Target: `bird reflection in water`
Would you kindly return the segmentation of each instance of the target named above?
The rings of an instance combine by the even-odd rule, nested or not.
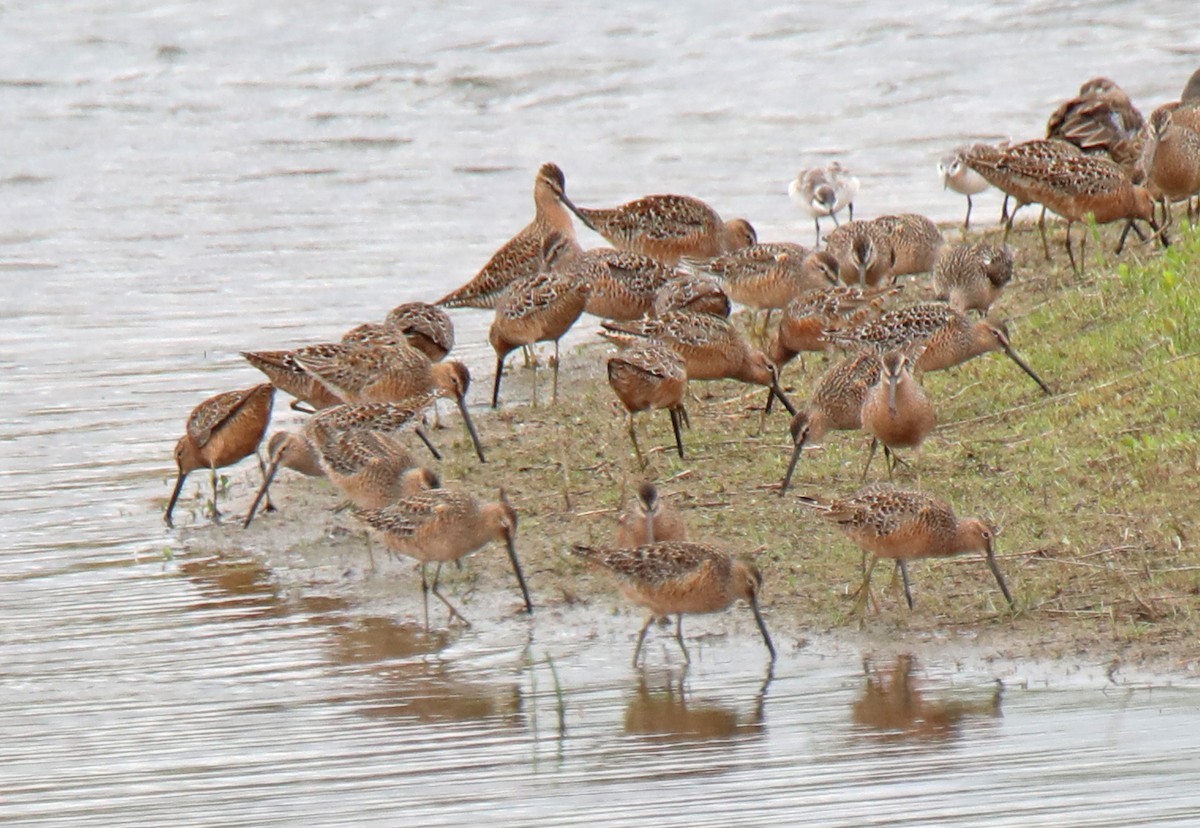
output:
[[[739,710],[728,695],[719,701],[712,699],[697,699],[687,688],[687,668],[654,673],[644,670],[639,673],[636,690],[626,705],[623,726],[625,734],[665,741],[698,742],[746,736],[758,737],[765,734],[764,713],[768,687],[773,679],[773,669],[768,669],[748,711]]]
[[[177,571],[196,585],[199,596],[188,608],[191,612],[224,611],[236,608],[240,618],[270,618],[297,615],[311,615],[318,619],[342,612],[349,604],[348,599],[316,594],[293,594],[282,588],[268,564],[237,551],[223,553],[176,559]]]
[[[861,694],[852,705],[852,720],[856,728],[872,731],[872,736],[887,741],[942,742],[958,738],[964,721],[972,719],[997,718],[1001,716],[1002,685],[998,680],[990,697],[979,699],[930,698],[921,688],[919,679],[915,676],[915,658],[910,654],[898,655],[890,665],[881,669],[872,665],[870,658],[864,658],[865,685]]]

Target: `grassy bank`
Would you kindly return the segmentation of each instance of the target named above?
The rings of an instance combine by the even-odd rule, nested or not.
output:
[[[1009,321],[1014,346],[1057,392],[1049,398],[1003,354],[992,354],[924,380],[938,410],[939,426],[920,453],[897,471],[896,484],[920,487],[949,499],[961,515],[986,515],[1000,526],[1000,563],[1020,606],[1009,614],[982,560],[974,555],[912,565],[915,611],[909,612],[898,590],[888,591],[884,567],[875,575],[883,609],[868,620],[868,632],[892,637],[955,630],[987,641],[1003,653],[1161,659],[1182,663],[1198,658],[1200,558],[1197,547],[1200,393],[1196,379],[1200,346],[1200,234],[1180,238],[1166,254],[1142,245],[1116,258],[1114,229],[1092,230],[1085,275],[1071,274],[1061,247],[1061,227],[1052,233],[1054,264],[1045,263],[1036,231],[1026,226],[1010,240],[1018,250],[1017,277],[992,314]],[[790,453],[786,413],[760,414],[765,394],[734,383],[695,383],[686,461],[674,456],[666,414],[639,423],[644,442],[656,446],[645,474],[637,467],[620,411],[601,373],[606,345],[598,344],[565,357],[562,399],[556,407],[516,406],[480,422],[492,459],[485,468],[475,465],[464,442],[448,453],[445,475],[481,491],[505,485],[520,509],[522,550],[538,573],[545,601],[587,599],[610,590],[563,556],[571,542],[609,540],[618,513],[643,475],[655,480],[689,520],[694,537],[755,557],[764,570],[772,622],[797,634],[843,626],[860,573],[859,554],[852,544],[775,491]],[[862,433],[832,433],[821,448],[805,451],[794,485],[795,492],[843,494],[857,490],[869,440]],[[786,367],[784,385],[801,406],[827,361],[813,354]],[[878,458],[870,480],[886,477]]]

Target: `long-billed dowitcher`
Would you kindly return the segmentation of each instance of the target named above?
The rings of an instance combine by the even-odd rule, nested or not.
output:
[[[684,402],[688,379],[684,359],[665,345],[648,341],[625,349],[609,357],[607,361],[607,374],[610,385],[629,414],[629,435],[640,464],[646,464],[637,441],[634,417],[636,412],[665,408],[669,413],[680,459],[684,457],[680,425],[688,423]]]
[[[423,352],[434,362],[441,361],[453,348],[455,341],[454,328],[448,314],[438,306],[422,302],[408,302],[395,307],[387,315],[384,324],[402,334],[412,346]]]
[[[661,316],[672,311],[703,313],[726,318],[730,315],[732,308],[730,299],[716,280],[696,274],[679,273],[657,291],[654,303],[654,315]]]
[[[401,477],[408,470],[417,466],[417,461],[405,447],[390,435],[413,422],[435,401],[432,394],[402,402],[341,405],[322,410],[306,421],[300,432],[278,432],[269,440],[268,464],[262,485],[248,511],[242,528],[247,528],[253,520],[257,507],[280,468],[290,468],[310,476],[325,476],[356,505],[362,508],[382,506],[396,498],[417,491]],[[425,489],[434,487],[426,481]]]
[[[275,388],[270,384],[261,384],[246,389],[221,393],[207,399],[194,408],[188,418],[185,435],[177,442],[174,453],[178,476],[163,518],[167,525],[173,527],[172,514],[188,474],[196,469],[210,468],[213,489],[212,514],[214,519],[219,519],[217,469],[232,465],[256,452],[265,434],[270,418]]]
[[[777,369],[764,353],[751,347],[733,325],[724,319],[706,314],[673,311],[658,317],[626,322],[603,322],[601,335],[622,346],[653,340],[661,342],[683,358],[689,380],[735,379],[747,383],[767,386],[791,414],[795,409],[779,387]]]
[[[1017,211],[1023,206],[1039,202],[1040,194],[1037,183],[1022,172],[1024,168],[1055,170],[1061,158],[1082,155],[1082,151],[1069,142],[1055,139],[1036,139],[1015,144],[1003,143],[997,145],[978,143],[968,147],[962,157],[966,165],[1006,195],[1003,209],[1007,210],[1008,197],[1014,199],[1015,205],[1012,211],[1001,217],[1005,230],[1005,241],[1010,233]],[[1049,248],[1045,237],[1044,210],[1038,224],[1045,254],[1049,260]]]
[[[1133,184],[1119,166],[1105,158],[1080,154],[1066,154],[1049,159],[1014,155],[1010,150],[996,153],[977,149],[983,145],[976,145],[970,156],[970,165],[1000,188],[1007,190],[1000,180],[1019,185],[1030,201],[1035,201],[1068,221],[1065,242],[1072,269],[1079,270],[1071,243],[1071,229],[1074,223],[1090,219],[1101,225],[1121,219],[1143,219],[1157,232],[1158,227],[1154,219],[1152,198],[1146,188]]]
[[[932,271],[945,245],[945,240],[936,224],[927,217],[913,213],[881,216],[872,220],[872,224],[881,229],[887,239],[893,254],[890,277],[893,281],[900,276],[924,273]]]
[[[956,245],[943,253],[935,266],[932,283],[932,291],[935,298],[947,301],[951,307],[959,311],[976,310],[985,315],[1012,278],[1014,269],[1014,255],[1008,247],[984,241]]]
[[[1196,70],[1190,77],[1182,91],[1179,101],[1170,102],[1162,105],[1155,110],[1164,109],[1171,112],[1173,123],[1200,133],[1200,70]]]
[[[1164,225],[1170,225],[1170,203],[1178,201],[1187,201],[1189,220],[1194,222],[1192,197],[1200,193],[1200,133],[1174,123],[1172,111],[1158,108],[1152,115],[1142,161],[1149,189],[1158,196],[1162,204]]]
[[[891,278],[896,256],[883,227],[871,221],[859,219],[848,222],[840,226],[826,236],[826,250],[836,258],[839,264],[839,275],[844,283],[861,287],[875,286]]]
[[[638,494],[632,509],[619,517],[616,544],[617,548],[628,549],[659,542],[687,541],[687,527],[681,515],[661,498],[655,485],[646,481],[639,485]]]
[[[973,205],[972,196],[983,192],[991,186],[989,182],[966,164],[963,156],[968,148],[960,147],[940,159],[937,166],[938,173],[944,188],[966,196],[968,206],[963,225],[963,231],[969,230],[969,223]]]
[[[423,352],[408,344],[404,337],[395,334],[398,338],[383,344],[346,343],[311,353],[297,351],[297,361],[333,394],[350,403],[389,402],[406,400],[433,392],[454,400],[463,418],[465,427],[481,462],[487,461],[466,402],[470,379],[469,371],[464,363],[457,361],[432,362]],[[386,331],[379,336],[388,337]]]
[[[518,279],[536,274],[541,267],[544,243],[550,235],[557,234],[569,243],[575,243],[575,231],[570,215],[565,206],[571,206],[564,193],[565,181],[561,168],[552,163],[546,163],[540,168],[536,176],[533,190],[535,215],[532,221],[498,250],[471,281],[440,299],[436,304],[445,307],[468,307],[484,309],[494,308],[500,297],[512,283]]]
[[[901,350],[879,356],[881,368],[878,380],[866,393],[861,410],[862,426],[873,438],[863,475],[865,479],[878,444],[883,443],[890,479],[898,459],[894,453],[897,448],[918,448],[936,425],[936,416],[929,397],[910,372],[908,355]]]
[[[553,341],[555,347],[552,400],[557,403],[559,364],[559,340],[574,324],[583,312],[590,286],[581,276],[583,272],[570,268],[575,259],[571,239],[552,235],[547,238],[543,255],[544,268],[536,274],[518,279],[497,303],[495,317],[489,331],[489,340],[497,356],[496,370],[491,407],[497,407],[505,357],[516,348],[544,341]],[[536,362],[534,368],[534,400],[536,404]],[[565,269],[559,270],[563,258],[569,262]]]
[[[755,244],[732,253],[722,255],[706,261],[684,260],[698,273],[715,277],[719,280],[726,294],[735,302],[752,309],[771,311],[785,307],[791,300],[808,291],[837,284],[837,275],[819,265],[825,260],[816,257],[809,267],[805,267],[811,252],[798,244],[776,242]]]
[[[837,213],[848,207],[849,217],[853,221],[853,202],[860,185],[858,178],[851,174],[836,161],[832,161],[822,167],[814,167],[803,170],[788,184],[788,194],[792,201],[811,216],[814,222],[816,245],[820,244],[821,238],[819,220],[823,217],[830,217],[837,226]]]
[[[710,613],[723,611],[740,598],[750,605],[772,661],[777,657],[757,601],[764,580],[755,565],[737,559],[706,544],[687,542],[658,542],[629,549],[610,549],[577,545],[573,547],[573,552],[593,565],[605,569],[615,576],[619,588],[632,602],[649,610],[650,614],[640,630],[633,658],[636,667],[648,628],[655,619],[677,615],[676,638],[686,660],[691,661],[682,635],[682,617],[684,613]]]
[[[308,403],[315,411],[342,404],[343,400],[330,391],[311,374],[304,369],[297,357],[334,348],[335,344],[319,344],[292,350],[260,351],[248,351],[240,353],[250,364],[264,373],[274,387],[292,396],[291,408],[309,413],[308,409],[301,408],[301,403]]]
[[[532,612],[533,608],[515,546],[518,518],[504,491],[497,502],[482,503],[471,493],[457,489],[432,489],[410,497],[403,498],[383,508],[365,510],[355,513],[359,518],[382,533],[389,550],[420,561],[426,625],[428,621],[427,595],[430,591],[447,607],[452,617],[470,626],[462,614],[438,589],[442,563],[459,560],[494,540],[504,542],[523,597],[526,612]],[[428,563],[437,564],[432,585],[427,581],[426,570]]]
[[[827,330],[862,324],[879,316],[887,299],[901,292],[903,286],[894,286],[864,289],[850,286],[842,286],[813,291],[794,299],[785,309],[769,354],[770,358],[780,369],[800,352],[824,352],[828,347]]]
[[[858,430],[862,428],[862,409],[868,391],[878,380],[880,373],[880,360],[876,355],[864,353],[843,360],[830,368],[819,380],[807,407],[795,414],[790,425],[790,432],[793,442],[793,451],[780,490],[781,495],[788,490],[798,461],[805,446],[820,443],[830,430]]]
[[[753,227],[744,219],[723,220],[713,208],[701,200],[687,196],[666,194],[645,196],[615,208],[599,209],[580,208],[568,201],[564,202],[585,225],[609,241],[614,247],[650,256],[667,266],[674,267],[682,257],[709,258],[748,246],[757,240]]]
[[[601,248],[587,251],[582,256],[594,265],[587,268],[590,284],[584,311],[600,318],[619,320],[637,319],[652,313],[657,292],[675,276],[674,270],[645,255],[612,248]]]
[[[1140,152],[1139,135],[1144,125],[1144,120],[1127,93],[1113,81],[1099,76],[1086,82],[1080,87],[1079,94],[1060,105],[1047,121],[1046,138],[1067,141],[1089,154],[1102,153],[1119,165],[1128,174],[1132,173]]]
[[[995,531],[987,522],[978,518],[958,519],[948,503],[922,492],[901,490],[889,486],[873,485],[848,498],[798,497],[799,502],[815,510],[873,557],[866,570],[855,608],[856,613],[864,608],[868,597],[871,574],[879,558],[895,559],[900,565],[912,559],[951,556],[970,551],[984,551],[989,566],[1009,606],[1014,607],[1015,603],[996,562],[993,543]],[[902,567],[905,578],[905,593],[910,609],[913,605],[906,569]]]
[[[831,342],[853,348],[864,348],[880,354],[921,345],[915,366],[918,371],[935,371],[952,367],[980,355],[994,351],[1002,351],[1039,385],[1047,395],[1053,391],[1013,349],[1004,323],[985,319],[973,322],[965,314],[941,303],[922,303],[885,313],[877,319],[859,327],[831,330],[826,333]]]

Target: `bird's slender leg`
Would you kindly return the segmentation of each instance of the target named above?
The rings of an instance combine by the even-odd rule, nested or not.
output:
[[[686,663],[690,664],[690,655],[685,645],[682,632],[682,613],[677,614],[676,634],[676,638],[683,653]]]
[[[211,466],[211,480],[213,496],[212,501],[212,514],[214,522],[219,523],[222,516],[218,508],[218,476],[216,466]]]
[[[435,575],[430,590],[447,608],[450,613],[449,622],[452,623],[456,617],[465,627],[471,627],[471,624],[461,613],[438,589],[439,585],[442,563],[438,562],[435,569]]]
[[[635,451],[635,454],[638,460],[640,468],[645,469],[647,464],[642,453],[637,438],[634,412],[629,412],[628,421],[628,432]]]
[[[655,619],[655,615],[649,615],[646,620],[641,629],[638,636],[632,663],[634,667],[637,667],[642,648],[648,629]]]
[[[1038,223],[1039,232],[1041,236],[1045,260],[1048,262],[1052,261],[1050,253],[1045,224],[1046,209],[1043,205]]]

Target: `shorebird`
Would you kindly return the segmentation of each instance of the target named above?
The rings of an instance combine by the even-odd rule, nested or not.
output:
[[[837,275],[823,266],[825,259],[814,257],[810,262],[810,251],[800,245],[789,243],[758,243],[734,252],[703,261],[685,259],[685,264],[701,275],[716,277],[730,299],[746,307],[767,312],[767,325],[772,310],[784,308],[791,300],[808,291],[837,284]]]
[[[945,245],[945,240],[936,224],[925,216],[912,213],[882,216],[872,219],[872,224],[883,232],[891,249],[893,257],[889,275],[893,282],[900,276],[924,273],[932,271]]]
[[[258,351],[246,351],[240,353],[250,364],[265,374],[275,388],[288,394],[294,398],[290,405],[292,409],[307,413],[342,404],[343,400],[327,388],[301,366],[297,356],[320,352],[338,347],[334,344],[320,344],[292,350]],[[312,410],[301,407],[306,402]]]
[[[926,392],[911,374],[908,355],[902,351],[888,353],[879,358],[881,368],[878,380],[867,392],[862,403],[861,414],[862,428],[873,437],[862,479],[865,479],[878,444],[883,443],[889,479],[899,460],[894,453],[897,448],[918,448],[936,425],[936,415]]]
[[[672,311],[680,311],[702,313],[727,318],[732,310],[730,299],[716,281],[708,277],[693,274],[679,273],[657,291],[654,302],[653,315],[661,316]]]
[[[584,312],[601,318],[619,320],[637,319],[653,313],[656,295],[677,273],[648,256],[612,248],[600,248],[587,251],[582,255],[589,264],[590,288],[588,292]]]
[[[789,183],[788,192],[790,199],[814,219],[816,243],[819,247],[821,238],[819,220],[823,217],[829,217],[838,225],[836,214],[846,207],[849,212],[849,218],[853,221],[853,200],[859,188],[859,180],[842,167],[838,161],[832,161],[823,167],[816,167],[803,170]]]
[[[452,350],[455,340],[453,325],[448,314],[438,306],[422,302],[410,302],[396,306],[388,314],[383,325],[397,331],[405,337],[409,344],[426,354],[432,362],[441,361]]]
[[[770,360],[780,368],[801,352],[825,352],[829,345],[825,331],[846,326],[852,327],[864,324],[880,315],[885,301],[902,290],[902,286],[896,286],[864,289],[850,286],[841,286],[812,291],[792,301],[785,309],[769,353]]]
[[[687,540],[687,526],[677,511],[662,501],[656,488],[651,482],[644,482],[639,486],[637,498],[631,510],[620,516],[615,544],[617,548],[628,549],[655,543]]]
[[[895,252],[883,227],[867,220],[852,220],[829,233],[826,238],[826,250],[838,260],[840,278],[844,283],[861,287],[873,287],[891,279],[895,260]]]
[[[993,543],[995,529],[980,518],[959,519],[946,502],[925,493],[895,489],[889,486],[873,485],[848,498],[797,497],[800,503],[815,510],[822,518],[831,523],[873,557],[865,573],[855,607],[856,615],[863,610],[868,599],[870,577],[879,558],[896,559],[904,577],[905,597],[911,609],[913,603],[905,563],[909,560],[933,557],[947,557],[971,551],[984,551],[989,566],[1009,606],[1016,606],[996,562]]]
[[[1013,349],[1005,323],[982,319],[974,323],[964,314],[938,302],[925,302],[885,313],[877,319],[857,328],[845,328],[827,331],[826,335],[832,343],[855,349],[863,349],[879,354],[915,347],[919,354],[916,359],[916,370],[921,371],[940,371],[963,363],[972,358],[994,351],[1002,351],[1026,373],[1047,394],[1055,393]]]
[[[385,507],[359,511],[355,515],[381,533],[389,550],[420,561],[423,596],[425,600],[425,622],[428,627],[428,593],[432,592],[449,610],[451,619],[458,618],[465,626],[471,626],[463,615],[438,589],[442,563],[457,561],[493,540],[505,541],[509,558],[523,596],[526,612],[531,613],[533,609],[516,550],[517,514],[501,489],[499,502],[481,503],[473,494],[457,489],[432,489],[416,495],[400,499]],[[432,585],[427,580],[426,569],[429,563],[437,564]]]
[[[352,341],[315,350],[299,349],[294,353],[297,362],[333,394],[349,403],[389,402],[409,400],[432,392],[454,400],[462,416],[465,427],[481,462],[487,461],[466,402],[470,381],[469,371],[464,363],[454,360],[434,363],[421,351],[410,345],[402,335],[367,325],[358,327],[346,335]],[[364,339],[353,340],[356,331],[361,331]]]
[[[1162,205],[1164,228],[1170,225],[1170,203],[1177,201],[1186,201],[1189,221],[1195,223],[1192,198],[1200,193],[1200,133],[1174,123],[1174,117],[1171,111],[1161,108],[1152,113],[1148,138],[1145,144],[1142,165],[1146,175],[1148,188],[1157,195]]]
[[[682,617],[684,613],[711,613],[725,610],[738,599],[745,600],[750,606],[773,663],[777,656],[757,603],[763,580],[758,568],[705,544],[686,542],[659,542],[630,549],[609,549],[576,544],[572,552],[591,564],[609,571],[616,579],[619,588],[632,602],[649,610],[650,614],[640,630],[633,658],[633,666],[637,666],[645,636],[654,619],[677,615],[676,638],[687,662],[691,661],[682,635]]]
[[[585,225],[609,241],[614,247],[649,256],[669,267],[676,266],[682,257],[709,258],[745,247],[757,241],[754,229],[746,220],[738,218],[725,222],[714,209],[701,200],[685,195],[648,195],[615,208],[591,209],[577,207],[564,197],[564,202]]]
[[[976,243],[956,245],[945,252],[939,259],[933,272],[932,291],[934,298],[947,301],[952,308],[961,312],[976,310],[985,315],[1013,277],[1014,259],[1012,250],[1005,246],[982,241]]]
[[[603,322],[601,335],[622,346],[653,340],[661,342],[684,359],[688,380],[735,379],[744,382],[768,387],[791,414],[795,410],[778,385],[777,369],[763,352],[751,348],[744,338],[727,320],[706,314],[673,311],[658,317],[626,322]]]
[[[1152,198],[1145,188],[1133,184],[1127,175],[1114,163],[1104,158],[1080,154],[1066,154],[1050,160],[1017,156],[1010,151],[995,153],[975,145],[969,161],[974,168],[1002,189],[1007,189],[998,181],[1016,182],[1030,198],[1068,221],[1065,242],[1072,270],[1079,271],[1071,244],[1070,232],[1074,223],[1090,219],[1100,225],[1122,219],[1141,219],[1147,221],[1157,234],[1158,228],[1154,219]]]
[[[1027,204],[1039,203],[1040,193],[1036,182],[1025,173],[1026,168],[1045,174],[1056,169],[1061,158],[1083,155],[1082,151],[1069,142],[1053,139],[1036,139],[1012,145],[1005,143],[995,145],[980,143],[968,147],[962,157],[967,166],[1006,195],[1001,220],[1005,227],[1004,240],[1008,239],[1017,211]],[[1044,209],[1038,223],[1046,259],[1051,259],[1045,233]],[[1007,213],[1007,204],[1010,197],[1015,201],[1014,209]]]
[[[780,489],[781,495],[787,491],[804,446],[820,443],[830,430],[861,430],[863,404],[870,389],[878,380],[880,373],[880,360],[875,354],[862,353],[845,359],[831,367],[819,380],[808,406],[794,415],[790,425],[790,432],[793,442],[793,452]]]
[[[1085,82],[1080,88],[1079,94],[1060,105],[1047,121],[1046,138],[1067,141],[1089,154],[1103,154],[1119,165],[1127,175],[1132,175],[1141,150],[1139,134],[1144,126],[1144,119],[1124,90],[1109,78],[1098,77]]]
[[[688,379],[684,359],[665,345],[648,341],[624,349],[610,356],[607,361],[607,374],[610,385],[629,414],[628,423],[629,435],[640,464],[644,467],[645,461],[637,441],[634,418],[635,412],[665,408],[669,413],[680,459],[684,457],[680,424],[688,424],[688,419],[684,403]]]
[[[189,415],[184,436],[177,442],[174,453],[178,476],[164,516],[167,525],[173,528],[172,513],[188,474],[192,471],[203,468],[210,468],[213,493],[212,512],[214,520],[219,520],[217,469],[232,465],[256,452],[265,434],[270,418],[275,388],[270,384],[261,384],[246,389],[221,393],[204,400]],[[260,469],[263,462],[259,456]]]
[[[498,250],[471,281],[440,299],[436,304],[448,308],[464,307],[490,309],[495,307],[500,297],[515,280],[536,274],[542,266],[543,248],[548,237],[554,233],[570,244],[575,244],[574,226],[566,207],[572,206],[564,193],[565,181],[561,168],[552,163],[546,163],[540,168],[536,176],[533,193],[535,209],[535,215],[532,221]]]
[[[967,200],[967,210],[963,225],[963,232],[969,230],[969,222],[973,204],[972,197],[986,190],[991,186],[988,181],[968,166],[962,157],[968,148],[961,147],[942,157],[937,166],[938,172],[944,188],[966,196]]]
[[[546,239],[543,255],[544,269],[533,275],[520,278],[497,303],[495,317],[489,331],[489,340],[497,356],[496,370],[491,407],[497,407],[505,357],[516,348],[544,341],[553,341],[555,348],[552,401],[557,402],[559,363],[559,341],[583,313],[590,285],[580,277],[583,272],[571,269],[574,261],[574,240],[552,235]],[[536,405],[536,362],[534,372],[533,400]]]
[[[361,508],[378,507],[423,488],[436,488],[436,475],[404,479],[405,472],[420,466],[404,445],[390,435],[413,423],[435,399],[431,394],[400,403],[376,403],[338,406],[322,410],[306,421],[300,432],[278,432],[271,437],[268,446],[268,464],[262,484],[244,519],[243,528],[248,528],[262,499],[281,468],[290,468],[308,476],[325,476],[355,505]]]
[[[1182,92],[1179,101],[1169,102],[1158,107],[1155,111],[1166,110],[1171,112],[1173,122],[1177,125],[1200,133],[1200,69],[1191,75]],[[1150,120],[1153,120],[1153,112]]]

